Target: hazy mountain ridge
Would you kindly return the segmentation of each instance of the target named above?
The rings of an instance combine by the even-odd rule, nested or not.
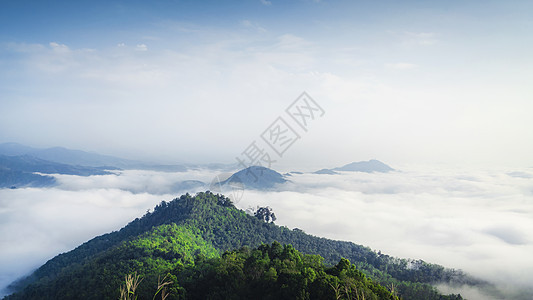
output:
[[[14,156],[0,155],[0,187],[22,187],[26,186],[37,187],[53,186],[56,182],[52,176],[47,176],[33,173],[52,174],[62,174],[83,176],[98,175],[105,175],[112,174],[106,169],[114,169],[111,167],[96,167],[76,166],[48,161],[28,155]]]
[[[36,148],[16,143],[4,143],[0,145],[0,154],[12,156],[17,156],[26,155],[45,160],[58,163],[72,165],[78,165],[92,167],[100,167],[105,166],[117,168],[123,168],[132,165],[139,164],[139,162],[134,161],[101,154],[88,152],[80,150],[73,150],[62,147],[42,148]]]
[[[0,155],[0,166],[13,170],[16,170],[24,172],[35,172],[49,174],[60,174],[84,176],[97,175],[104,175],[113,174],[105,170],[117,169],[112,167],[92,167],[77,165],[73,165],[58,163],[37,158],[28,155],[18,156],[12,156]]]
[[[338,172],[352,172],[375,173],[385,173],[393,171],[397,171],[385,163],[375,159],[370,159],[372,160],[354,162],[344,165],[340,167],[330,168],[325,168],[312,172],[313,174],[334,175],[341,174]],[[287,173],[287,175],[296,174],[303,174],[303,172],[299,172],[293,171],[294,172]]]
[[[263,243],[270,243],[276,240],[286,244],[292,244],[297,249],[305,253],[322,255],[328,264],[334,264],[344,257],[348,258],[361,270],[382,284],[394,283],[401,294],[407,299],[460,299],[458,298],[443,298],[427,283],[444,282],[452,284],[469,284],[487,286],[483,282],[472,278],[459,271],[447,269],[420,261],[396,259],[373,251],[368,248],[348,242],[343,242],[310,236],[297,229],[292,230],[261,221],[235,208],[227,198],[207,192],[195,196],[185,195],[170,202],[163,202],[155,208],[153,212],[133,221],[119,231],[95,238],[72,251],[55,257],[33,273],[29,278],[13,287],[20,291],[31,282],[37,282],[28,288],[34,291],[39,291],[39,287],[60,280],[75,270],[88,264],[94,264],[94,259],[107,250],[163,224],[175,224],[196,229],[204,239],[220,251],[235,249],[245,246],[255,247]],[[19,296],[7,299],[21,299]]]
[[[314,172],[317,174],[334,174],[338,171],[355,172],[361,172],[370,173],[377,172],[384,173],[394,171],[396,170],[381,161],[374,159],[370,159],[372,160],[366,161],[353,162],[343,166],[330,169],[324,169]]]
[[[55,185],[56,181],[54,177],[49,176],[45,176],[31,173],[8,169],[9,168],[0,167],[0,188],[7,188],[30,187],[46,187]]]
[[[203,168],[217,170],[222,170],[226,171],[235,169],[236,164],[208,163],[210,164],[168,164],[154,163],[136,160],[127,159],[113,156],[73,149],[69,149],[62,147],[40,148],[36,148],[16,143],[2,143],[0,146],[0,155],[13,156],[21,156],[26,155],[52,162],[76,166],[99,167],[104,167],[110,169],[131,169],[150,170],[166,172],[184,172],[191,169]]]

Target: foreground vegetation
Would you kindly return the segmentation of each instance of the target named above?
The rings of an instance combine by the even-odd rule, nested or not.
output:
[[[276,241],[270,245],[264,244],[255,249],[244,247],[238,250],[225,252],[221,257],[209,259],[198,257],[196,261],[183,268],[179,267],[170,271],[163,279],[159,278],[154,298],[163,299],[387,299],[394,300],[399,298],[390,291],[369,279],[346,259],[342,259],[334,267],[326,267],[323,262],[323,258],[316,255],[304,255],[296,250],[290,245],[283,246]],[[150,294],[136,292],[144,279],[140,276],[131,274],[126,276],[124,285],[121,289],[120,299],[134,299],[138,296],[142,299],[149,299]]]

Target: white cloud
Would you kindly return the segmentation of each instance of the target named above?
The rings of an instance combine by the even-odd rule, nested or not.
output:
[[[435,33],[429,32],[405,32],[405,34],[418,38],[424,39],[431,38],[435,37]]]
[[[139,194],[146,193],[154,195],[162,194],[169,194],[186,191],[176,189],[177,184],[183,181],[190,180],[200,181],[206,183],[206,187],[201,187],[196,190],[190,190],[187,192],[192,192],[205,190],[214,177],[221,172],[217,171],[201,170],[193,170],[186,172],[164,172],[141,170],[124,170],[112,175],[100,175],[83,177],[71,175],[67,175],[53,174],[58,183],[57,189],[73,191],[100,189],[116,189],[128,191],[132,193]]]
[[[266,6],[271,6],[272,4],[272,2],[267,0],[260,0],[261,4],[265,5]]]
[[[405,32],[405,35],[411,38],[406,41],[406,43],[415,43],[419,45],[426,46],[428,46],[436,44],[440,41],[436,38],[436,34],[432,32]]]
[[[19,53],[24,53],[28,54],[43,51],[46,47],[45,45],[41,44],[37,44],[17,43],[11,42],[6,44],[6,49],[12,51]]]
[[[267,32],[267,30],[261,26],[256,23],[249,20],[243,20],[239,23],[241,23],[241,25],[247,28],[250,28],[262,33]]]
[[[410,63],[400,62],[398,63],[386,64],[385,66],[389,68],[396,69],[406,70],[407,69],[413,69],[417,67],[417,65]]]
[[[54,51],[56,53],[64,54],[69,53],[71,52],[69,48],[69,47],[64,44],[59,44],[55,42],[50,42],[49,45]]]
[[[311,43],[303,38],[292,34],[284,34],[278,37],[279,42],[277,46],[282,49],[299,50],[304,50],[302,49],[310,45]]]
[[[136,46],[136,50],[139,51],[147,51],[148,49],[147,45],[145,44],[137,44]]]
[[[438,34],[433,32],[416,32],[406,31],[400,32],[393,30],[389,30],[388,33],[394,36],[400,40],[400,42],[403,46],[411,48],[419,46],[431,46],[435,45],[439,43]]]

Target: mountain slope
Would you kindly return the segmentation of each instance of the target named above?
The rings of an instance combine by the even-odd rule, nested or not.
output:
[[[265,167],[259,166],[251,166],[235,173],[221,184],[242,184],[246,188],[261,190],[266,190],[273,189],[277,185],[287,182],[283,175],[271,169]]]
[[[139,292],[143,295],[149,295],[151,286],[157,286],[157,276],[175,269],[181,269],[185,266],[194,263],[194,257],[199,255],[205,258],[219,257],[218,251],[203,239],[196,230],[174,224],[168,224],[155,227],[151,230],[99,253],[90,260],[83,264],[74,264],[62,270],[58,276],[51,280],[45,278],[35,285],[27,289],[20,296],[13,296],[14,299],[114,299],[118,298],[117,289],[122,283],[126,274],[132,274],[136,272],[142,273],[145,278],[145,283],[140,288]]]
[[[185,294],[189,299],[267,299],[271,300],[286,299],[309,299],[332,300],[344,296],[348,299],[354,299],[358,298],[371,299],[398,300],[398,297],[384,287],[369,279],[347,260],[341,259],[335,266],[329,267],[324,265],[320,256],[310,255],[304,255],[289,245],[282,246],[275,241],[272,245],[264,244],[253,250],[245,247],[238,250],[224,253],[221,258],[206,261],[201,259],[197,266],[189,267],[177,275],[177,281],[181,283],[184,288]]]
[[[114,250],[161,225],[174,224],[181,228],[188,228],[207,243],[219,251],[223,251],[240,248],[244,246],[256,247],[264,243],[270,243],[276,240],[284,244],[291,244],[300,251],[307,254],[317,254],[323,256],[326,264],[334,265],[343,257],[353,262],[357,268],[384,285],[394,284],[398,292],[406,299],[455,299],[441,296],[429,283],[440,282],[486,286],[483,282],[474,279],[457,270],[446,269],[440,266],[418,261],[396,259],[373,251],[368,248],[348,242],[335,241],[309,235],[298,229],[293,230],[270,223],[266,223],[235,208],[229,199],[222,196],[207,192],[200,193],[193,197],[187,194],[170,202],[163,202],[155,208],[153,212],[133,221],[119,231],[97,237],[67,253],[59,255],[38,269],[28,278],[11,287],[20,292],[10,299],[25,299],[29,292],[38,292],[51,284],[63,283],[77,273],[77,269],[85,270],[106,253]],[[121,255],[132,258],[120,251],[115,256]],[[172,261],[172,255],[168,258]]]

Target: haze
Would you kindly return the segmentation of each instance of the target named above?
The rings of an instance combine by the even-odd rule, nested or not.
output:
[[[0,141],[20,143],[38,147],[62,146],[131,158],[138,158],[168,162],[231,162],[305,90],[325,109],[324,119],[310,127],[308,133],[278,162],[288,166],[325,167],[363,159],[378,158],[392,164],[415,163],[494,166],[533,166],[533,142],[532,87],[533,75],[531,1],[453,1],[425,3],[417,1],[256,1],[153,1],[149,3],[125,1],[55,1],[51,3],[36,1],[3,1],[0,5]]]

